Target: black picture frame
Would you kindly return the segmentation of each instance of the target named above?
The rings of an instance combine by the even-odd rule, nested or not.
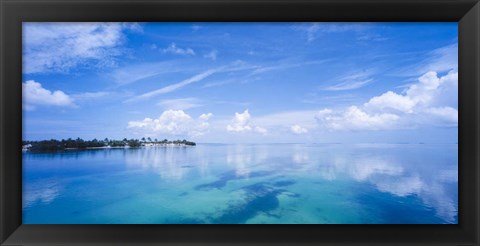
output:
[[[480,191],[479,159],[480,93],[480,4],[478,0],[336,0],[168,0],[122,0],[0,0],[1,33],[0,100],[0,245],[229,245],[442,245],[480,245]],[[116,21],[120,22],[175,21],[301,21],[409,22],[438,21],[458,22],[459,28],[459,221],[458,225],[22,225],[21,141],[22,137],[22,23],[26,21]]]

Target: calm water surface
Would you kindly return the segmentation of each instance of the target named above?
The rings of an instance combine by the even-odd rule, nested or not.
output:
[[[110,149],[23,154],[23,224],[88,224],[133,223],[148,224],[199,223],[300,224],[311,223],[321,224],[394,223],[458,223],[458,146],[454,144],[368,144],[355,145],[335,144],[289,144],[243,145],[199,144],[194,147],[165,147],[134,149]]]

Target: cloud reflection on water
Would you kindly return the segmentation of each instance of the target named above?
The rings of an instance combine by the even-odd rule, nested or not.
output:
[[[436,215],[448,222],[455,222],[458,211],[455,197],[447,192],[448,186],[452,183],[458,183],[458,171],[449,169],[436,169],[432,167],[432,170],[424,169],[417,169],[413,164],[407,164],[408,158],[403,159],[399,158],[385,158],[385,155],[376,156],[374,155],[364,155],[361,157],[355,157],[347,158],[348,154],[338,157],[333,157],[333,161],[319,169],[319,176],[327,180],[332,181],[339,177],[347,176],[359,182],[373,184],[379,192],[387,192],[395,196],[404,197],[412,195],[418,196],[427,207],[435,208]]]
[[[434,208],[437,216],[448,222],[455,222],[457,214],[457,194],[452,187],[457,187],[458,175],[455,163],[448,163],[440,157],[417,150],[413,151],[417,156],[410,156],[400,150],[403,146],[389,146],[379,145],[357,146],[337,145],[333,146],[301,145],[221,145],[217,146],[199,145],[194,148],[146,148],[139,150],[124,150],[124,157],[127,168],[148,171],[158,174],[161,180],[180,182],[187,184],[192,181],[192,187],[206,187],[198,191],[205,191],[209,188],[224,189],[227,183],[253,179],[260,181],[272,181],[281,177],[296,179],[299,186],[308,183],[308,177],[334,182],[348,180],[361,184],[371,184],[377,191],[390,194],[398,197],[418,197],[426,208]],[[54,189],[55,185],[50,187],[43,196],[37,195],[29,200],[43,200],[47,202],[59,192]],[[353,190],[357,189],[352,185]]]
[[[58,181],[52,180],[40,180],[34,181],[29,183],[24,186],[23,199],[23,208],[27,208],[37,203],[41,203],[45,205],[52,203],[60,194],[61,190],[61,187]]]

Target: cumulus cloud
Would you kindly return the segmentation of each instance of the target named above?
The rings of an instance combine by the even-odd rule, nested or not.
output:
[[[208,114],[204,114],[200,115],[199,119],[205,121],[209,120],[213,115],[212,113],[206,113]]]
[[[450,107],[438,107],[436,108],[430,108],[426,110],[427,113],[441,121],[447,125],[449,124],[455,127],[458,123],[458,110],[454,108]]]
[[[181,48],[177,47],[175,43],[171,43],[167,48],[161,50],[165,53],[168,53],[182,55],[195,55],[195,51],[193,49],[189,48]]]
[[[116,58],[124,53],[124,51],[121,46],[125,41],[124,30],[130,30],[137,31],[142,28],[137,25],[130,25],[119,23],[27,23],[23,25],[23,73],[37,73],[66,72],[78,66],[96,67],[111,66],[116,65]]]
[[[23,83],[22,82],[23,102],[23,108],[26,110],[34,110],[38,106],[74,106],[73,100],[70,96],[59,90],[51,91],[42,87],[41,83],[37,82],[33,80],[30,80]]]
[[[335,130],[381,130],[390,129],[394,128],[395,124],[400,117],[398,115],[387,113],[375,114],[371,115],[363,111],[356,106],[351,106],[346,110],[342,112],[334,112],[327,109],[321,111],[317,114],[316,118],[318,122],[330,129]]]
[[[403,93],[397,93],[390,91],[386,92],[378,96],[373,97],[361,106],[352,106],[344,110],[338,110],[324,109],[318,112],[315,117],[320,124],[331,130],[381,130],[390,129],[409,128],[424,124],[425,125],[444,126],[449,127],[458,125],[458,83],[458,72],[455,70],[450,70],[447,74],[440,76],[434,71],[428,72],[419,77],[417,83],[412,84],[407,87]]]
[[[397,94],[391,91],[389,91],[381,95],[372,98],[364,105],[367,107],[371,107],[379,109],[391,108],[402,112],[408,113],[412,113],[413,111],[413,107],[415,106],[415,102],[408,97]]]
[[[208,130],[209,126],[208,120],[214,115],[210,113],[200,115],[196,120],[182,110],[166,110],[156,119],[146,118],[140,121],[132,121],[128,122],[128,129],[136,130],[148,136],[170,135],[179,136],[199,136],[204,134]]]
[[[290,127],[292,133],[299,134],[303,134],[308,132],[309,131],[305,128],[304,128],[299,125],[293,125],[292,127],[291,125],[291,129]]]
[[[239,113],[237,112],[236,111],[235,116],[232,120],[231,124],[227,125],[227,131],[232,132],[244,132],[251,131],[252,127],[249,125],[251,116],[250,115],[247,108],[243,113]]]
[[[458,97],[456,92],[458,91],[458,72],[452,70],[446,75],[439,77],[437,73],[432,71],[426,73],[419,78],[417,83],[410,85],[403,94],[399,94],[389,91],[379,96],[374,97],[364,104],[367,109],[376,110],[394,110],[406,113],[432,114],[443,120],[450,122],[458,122],[458,112],[455,108],[458,104]]]
[[[266,133],[267,135],[267,129],[257,126],[252,126],[250,122],[251,116],[247,108],[243,113],[239,113],[237,112],[235,113],[235,117],[232,119],[231,124],[227,125],[226,129],[230,132],[242,133],[243,132],[249,132],[253,131],[257,133],[265,135]]]

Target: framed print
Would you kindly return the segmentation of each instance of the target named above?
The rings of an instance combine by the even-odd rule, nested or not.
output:
[[[324,245],[339,244],[416,245],[421,244],[478,245],[479,201],[478,127],[480,6],[477,1],[387,1],[383,2],[359,1],[244,1],[47,1],[18,1],[2,0],[1,5],[1,153],[1,245],[208,244],[315,244]]]

